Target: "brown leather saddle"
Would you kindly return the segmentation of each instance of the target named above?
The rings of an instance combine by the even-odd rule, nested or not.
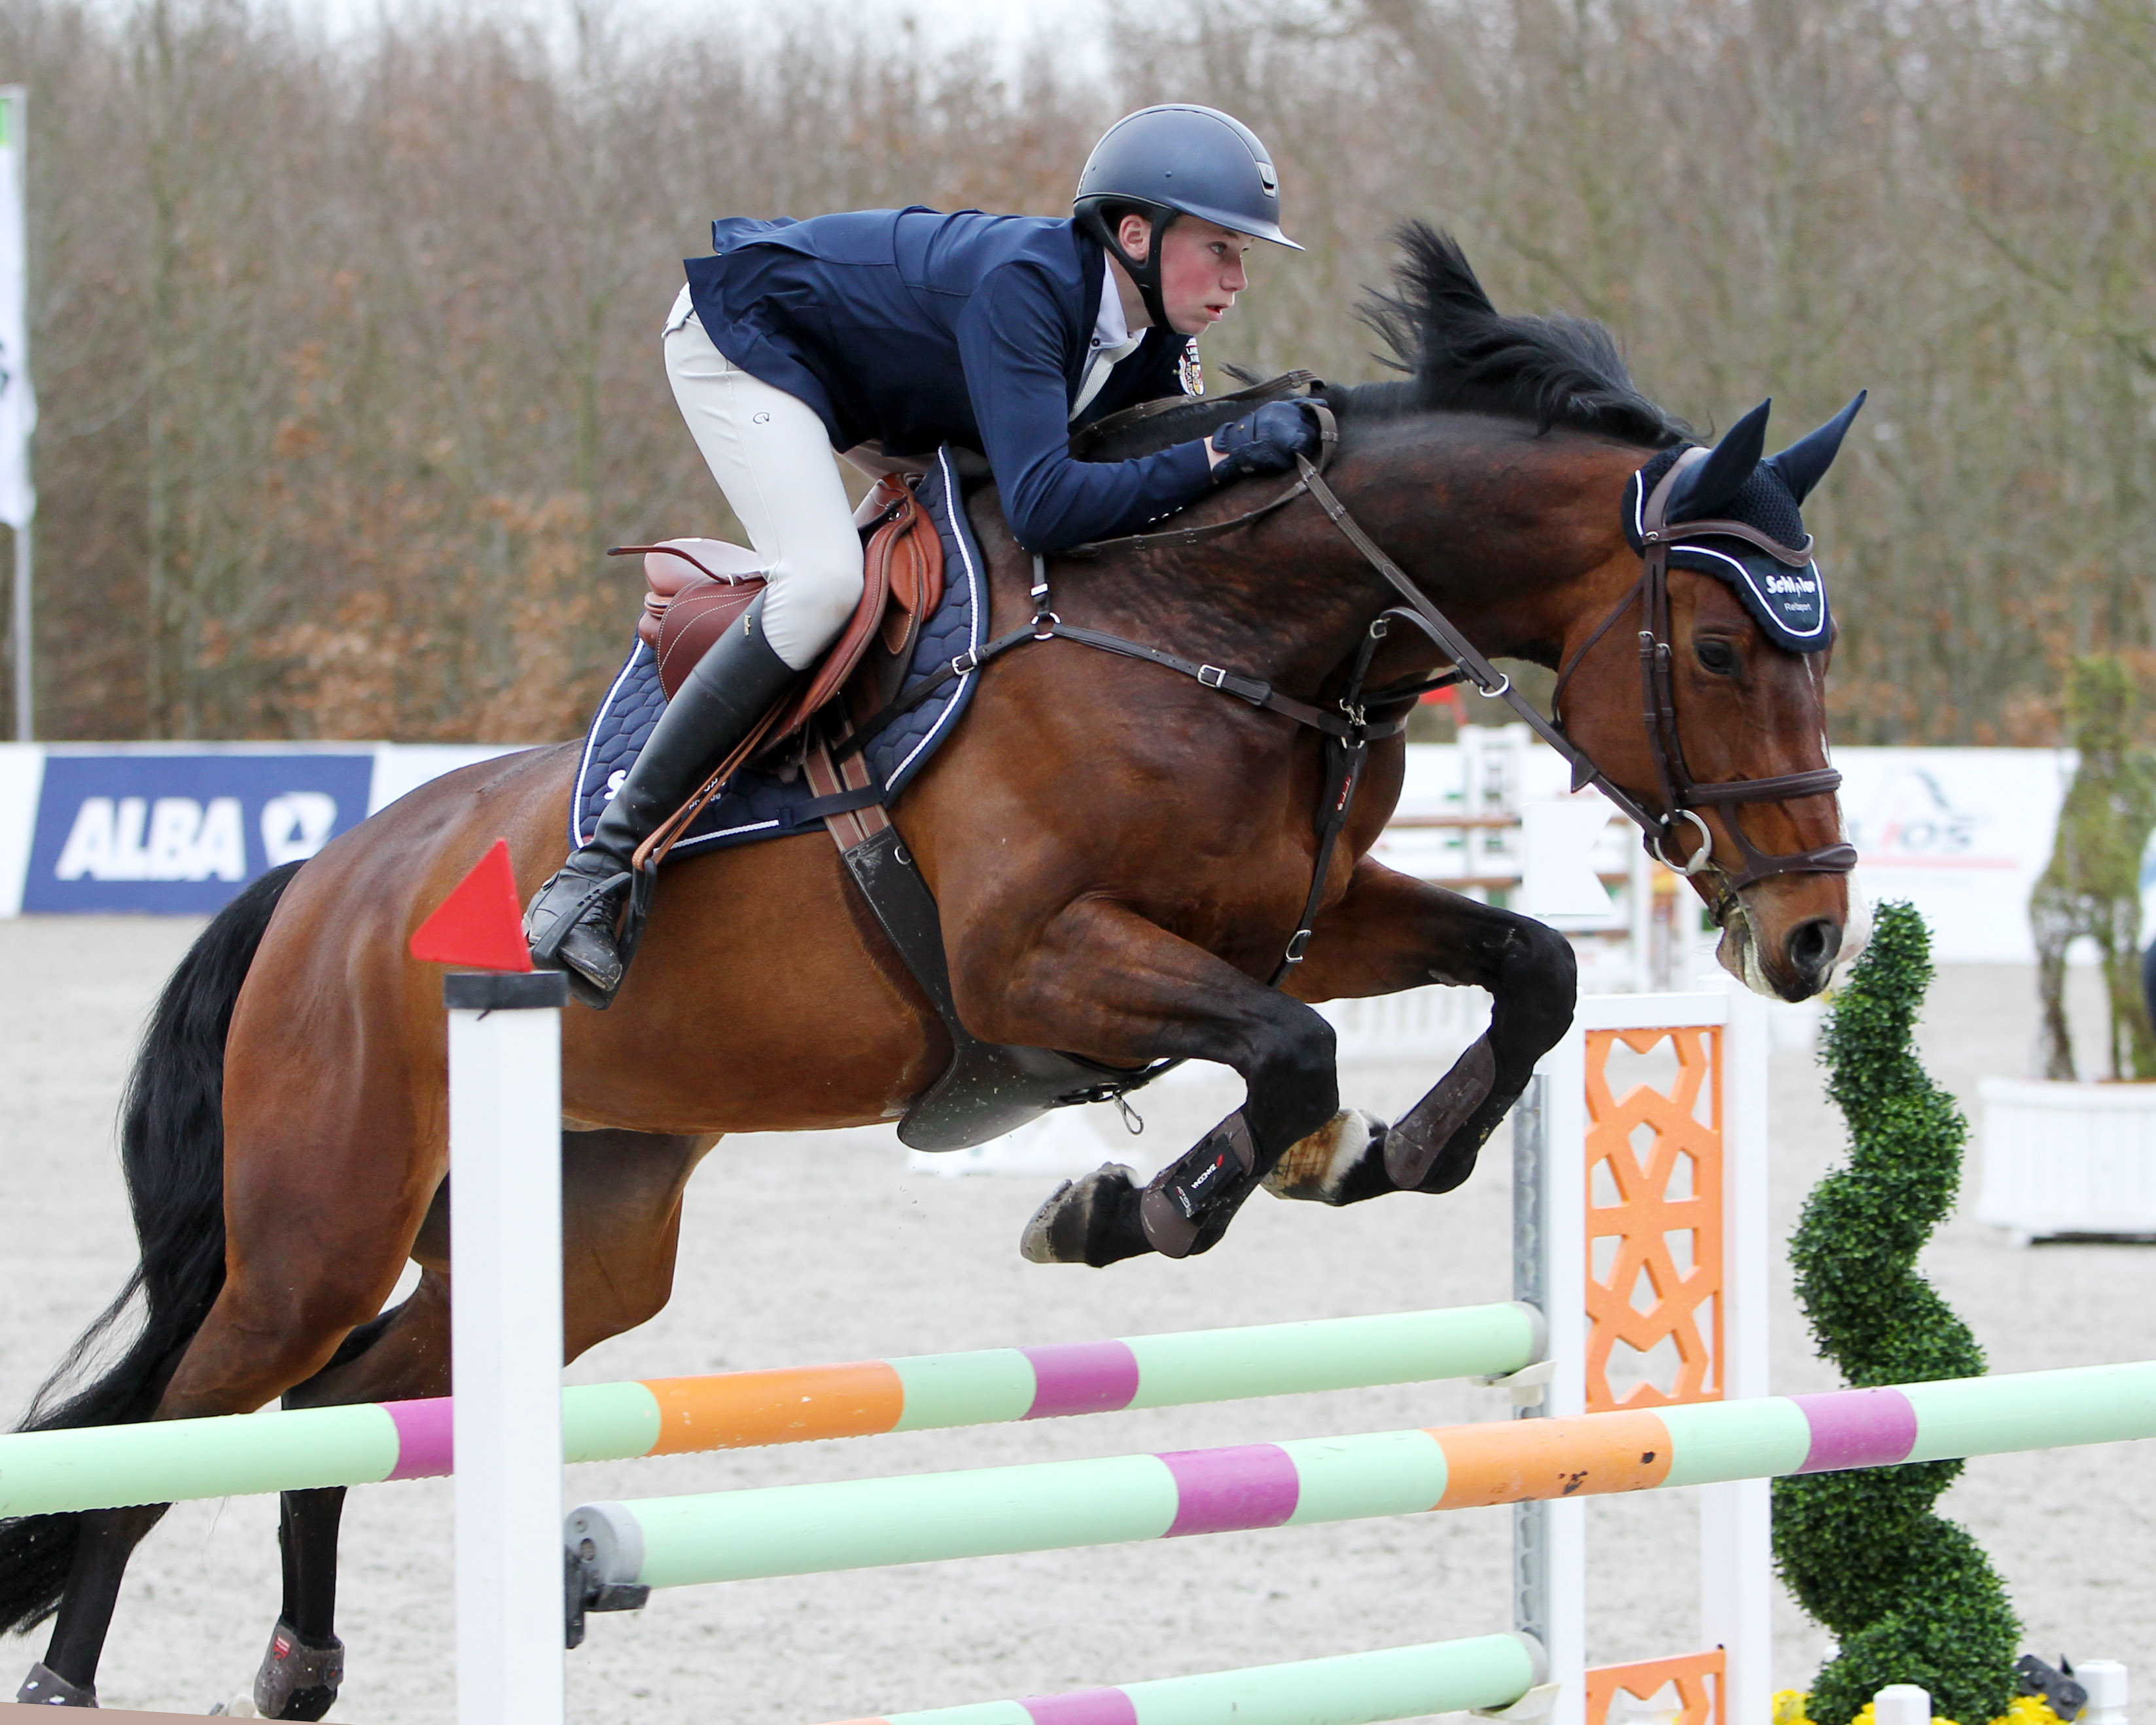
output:
[[[933,615],[944,594],[943,548],[936,525],[905,480],[889,475],[879,480],[869,500],[863,591],[855,613],[836,641],[771,709],[692,798],[639,850],[639,866],[660,858],[737,771],[748,762],[778,762],[802,736],[810,719],[834,703],[858,716],[875,711],[896,695],[924,622]],[[746,611],[767,584],[765,566],[753,550],[726,541],[680,537],[654,545],[616,547],[608,555],[643,554],[647,589],[636,633],[657,657],[660,685],[670,700],[711,644]]]
[[[880,480],[870,496],[863,593],[849,624],[818,663],[776,706],[763,739],[766,750],[786,739],[843,689],[874,643],[880,641],[886,658],[903,658],[942,597],[943,567],[941,536],[910,488],[894,476]],[[609,555],[643,553],[648,588],[636,633],[657,655],[660,685],[670,699],[712,643],[744,612],[767,585],[765,567],[754,551],[727,541],[680,537],[652,546],[619,547]]]

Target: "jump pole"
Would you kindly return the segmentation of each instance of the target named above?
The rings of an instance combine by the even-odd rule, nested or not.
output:
[[[562,1459],[602,1461],[1385,1385],[1512,1375],[1543,1359],[1542,1312],[1517,1302],[572,1387],[561,1391]],[[64,1431],[0,1434],[0,1517],[57,1512],[439,1476],[451,1472],[452,1397],[287,1411],[270,1420],[248,1414]]]
[[[777,1486],[582,1506],[568,1517],[568,1539],[588,1543],[600,1578],[608,1583],[665,1588],[1056,1549],[1744,1481],[2156,1437],[2156,1361],[1523,1421],[1506,1421],[1183,1451]]]
[[[490,966],[444,978],[449,1071],[454,1453],[467,1458],[454,1482],[456,1716],[459,1725],[564,1725],[563,1558],[553,1527],[562,1502],[561,1011],[567,995],[562,973],[533,971],[521,931],[520,901],[506,843],[499,841],[411,937],[410,952],[422,961]]]
[[[1499,1709],[1516,1702],[1543,1681],[1546,1661],[1532,1638],[1512,1633],[1221,1672],[1144,1681],[1053,1697],[994,1702],[845,1722],[843,1725],[1363,1725],[1471,1709]]]
[[[562,1725],[565,1704],[562,1618],[564,1582],[560,1547],[551,1527],[561,1503],[562,1322],[559,1019],[567,990],[560,973],[452,974],[444,980],[449,1019],[454,1453],[484,1461],[456,1471],[454,1490],[457,1717],[460,1725]]]

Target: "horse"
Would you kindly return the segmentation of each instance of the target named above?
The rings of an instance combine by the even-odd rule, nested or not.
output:
[[[1368,855],[1400,793],[1405,755],[1399,736],[1369,744],[1360,793],[1326,861],[1302,961],[1269,986],[1310,894],[1334,739],[1159,665],[1051,639],[988,664],[967,718],[891,811],[940,906],[952,989],[965,1027],[993,1042],[1063,1050],[1126,1072],[1167,1058],[1224,1063],[1245,1081],[1246,1189],[1342,1204],[1396,1190],[1403,1146],[1419,1191],[1450,1191],[1571,1020],[1576,978],[1568,942],[1542,923],[1386,869]],[[446,1048],[439,973],[408,956],[411,932],[499,836],[527,896],[562,862],[576,747],[561,745],[487,762],[438,779],[245,890],[212,921],[167,985],[146,1033],[123,1106],[121,1147],[142,1259],[128,1286],[41,1393],[25,1428],[47,1430],[449,1394]],[[1567,670],[1563,737],[1645,819],[1722,925],[1722,961],[1750,986],[1795,1001],[1827,984],[1851,913],[1845,863],[1834,866],[1840,821],[1825,764],[1825,657],[1775,644],[1722,579],[1671,567],[1662,620],[1644,614],[1643,561],[1625,532],[1624,500],[1636,473],[1691,434],[1636,388],[1600,325],[1499,314],[1448,237],[1411,228],[1395,291],[1366,307],[1406,376],[1325,393],[1339,432],[1325,492],[1477,651]],[[949,1039],[824,837],[810,833],[667,865],[639,960],[610,1010],[567,1008],[562,1032],[567,1357],[655,1315],[669,1299],[685,1182],[721,1134],[839,1128],[895,1119],[944,1070]],[[1373,687],[1414,689],[1449,660],[1423,631],[1370,627],[1400,597],[1307,485],[1281,507],[1250,511],[1267,480],[1242,480],[1176,517],[1177,528],[1245,523],[1047,561],[1061,617],[1251,677],[1321,707],[1337,703],[1366,646]],[[0,1522],[0,1630],[56,1619],[24,1699],[95,1706],[95,1675],[130,1553],[164,1511],[156,1505]],[[1489,991],[1489,1032],[1390,1127],[1340,1107],[1332,1028],[1310,1004],[1435,983]],[[256,1688],[265,1717],[321,1718],[342,1671],[332,1620],[341,1489],[287,1492],[281,1503],[283,1610]],[[1147,1246],[1130,1224],[1136,1190],[1111,1169],[1045,1205],[1033,1255],[1105,1263]],[[985,488],[968,501],[999,632],[1029,616],[1032,565]],[[1631,641],[1657,629],[1672,711],[1660,741]],[[1198,400],[1131,436],[1183,436],[1236,410]],[[139,1300],[140,1327],[105,1370],[79,1365]],[[1699,793],[1680,811],[1669,785],[1674,747]],[[422,1272],[408,1298],[385,1311],[408,1259]]]

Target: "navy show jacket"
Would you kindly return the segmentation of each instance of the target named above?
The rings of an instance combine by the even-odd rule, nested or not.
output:
[[[1128,461],[1081,463],[1069,455],[1070,409],[1083,382],[1104,282],[1104,250],[1070,221],[911,208],[788,219],[727,218],[713,223],[714,255],[685,261],[692,304],[711,340],[732,364],[815,408],[839,451],[866,442],[893,455],[925,454],[949,441],[981,450],[996,475],[1007,520],[1022,546],[1043,552],[1132,530],[1206,493],[1212,483],[1202,441]],[[1156,327],[1113,371],[1079,423],[1139,402],[1178,393],[1184,337]]]

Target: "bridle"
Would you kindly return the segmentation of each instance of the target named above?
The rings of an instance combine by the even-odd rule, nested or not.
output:
[[[1793,568],[1810,563],[1814,541],[1787,547],[1746,522],[1717,518],[1670,524],[1666,518],[1679,478],[1712,453],[1703,446],[1686,449],[1641,501],[1642,575],[1563,663],[1547,719],[1499,673],[1390,557],[1370,538],[1322,476],[1337,446],[1337,426],[1329,408],[1317,401],[1303,401],[1321,432],[1318,460],[1296,456],[1299,477],[1291,486],[1250,511],[1202,525],[1152,530],[1074,548],[1068,555],[1088,558],[1110,548],[1185,547],[1249,526],[1307,494],[1404,603],[1389,608],[1371,624],[1353,683],[1357,704],[1376,708],[1454,684],[1471,682],[1484,697],[1500,699],[1570,764],[1573,792],[1593,786],[1640,829],[1649,855],[1688,879],[1712,871],[1715,891],[1712,910],[1719,922],[1743,890],[1763,880],[1789,874],[1849,874],[1858,854],[1845,840],[1784,855],[1762,852],[1730,812],[1724,821],[1743,858],[1743,867],[1733,875],[1714,861],[1712,834],[1697,810],[1832,794],[1842,778],[1832,767],[1759,778],[1704,783],[1693,778],[1683,754],[1675,705],[1667,561],[1673,547],[1704,538],[1738,538]],[[1659,785],[1661,813],[1653,812],[1614,783],[1566,733],[1561,715],[1563,691],[1587,655],[1635,604],[1640,608],[1640,648],[1643,722]],[[1409,686],[1361,691],[1371,648],[1395,619],[1415,626],[1450,659],[1454,670]],[[1671,845],[1684,822],[1695,829],[1698,843],[1680,860]],[[1263,389],[1305,379],[1296,373]]]
[[[1672,547],[1698,537],[1736,537],[1757,547],[1786,565],[1800,567],[1810,562],[1813,541],[1788,547],[1741,521],[1707,520],[1670,525],[1665,518],[1677,477],[1710,452],[1699,447],[1683,453],[1645,501],[1642,514],[1642,576],[1564,662],[1547,720],[1481,655],[1355,521],[1312,463],[1299,455],[1299,490],[1306,490],[1363,556],[1407,603],[1385,614],[1414,624],[1450,658],[1456,670],[1424,686],[1471,681],[1485,697],[1502,699],[1571,765],[1573,791],[1594,786],[1640,828],[1649,855],[1688,878],[1713,870],[1717,921],[1743,888],[1785,873],[1849,874],[1858,855],[1845,840],[1779,855],[1758,850],[1732,814],[1724,821],[1745,860],[1743,870],[1733,876],[1714,862],[1712,834],[1697,809],[1831,794],[1842,778],[1832,767],[1765,778],[1703,783],[1692,777],[1683,754],[1675,707],[1667,562]],[[1657,815],[1614,784],[1563,730],[1561,696],[1586,655],[1636,603],[1639,607],[1643,723],[1659,781],[1663,812]],[[1681,821],[1690,821],[1700,841],[1688,857],[1675,860],[1668,848]]]
[[[1814,542],[1809,535],[1800,546],[1785,546],[1748,523],[1723,518],[1688,521],[1671,526],[1666,517],[1680,477],[1709,454],[1704,447],[1686,450],[1643,500],[1640,518],[1643,568],[1640,578],[1565,661],[1552,698],[1553,714],[1561,728],[1563,691],[1590,649],[1637,602],[1642,614],[1639,634],[1643,720],[1666,812],[1658,824],[1650,825],[1642,811],[1626,810],[1644,828],[1646,847],[1657,860],[1690,877],[1715,865],[1721,892],[1732,895],[1766,878],[1799,873],[1847,874],[1858,860],[1855,848],[1843,840],[1799,852],[1770,855],[1755,846],[1732,814],[1724,822],[1744,859],[1743,870],[1732,876],[1712,863],[1712,835],[1696,809],[1830,794],[1839,788],[1842,775],[1830,767],[1765,778],[1703,783],[1693,778],[1684,757],[1675,707],[1667,563],[1672,549],[1689,541],[1710,537],[1738,538],[1789,567],[1804,568],[1811,563]],[[1681,862],[1671,859],[1664,843],[1679,820],[1690,820],[1701,841],[1691,856]]]

